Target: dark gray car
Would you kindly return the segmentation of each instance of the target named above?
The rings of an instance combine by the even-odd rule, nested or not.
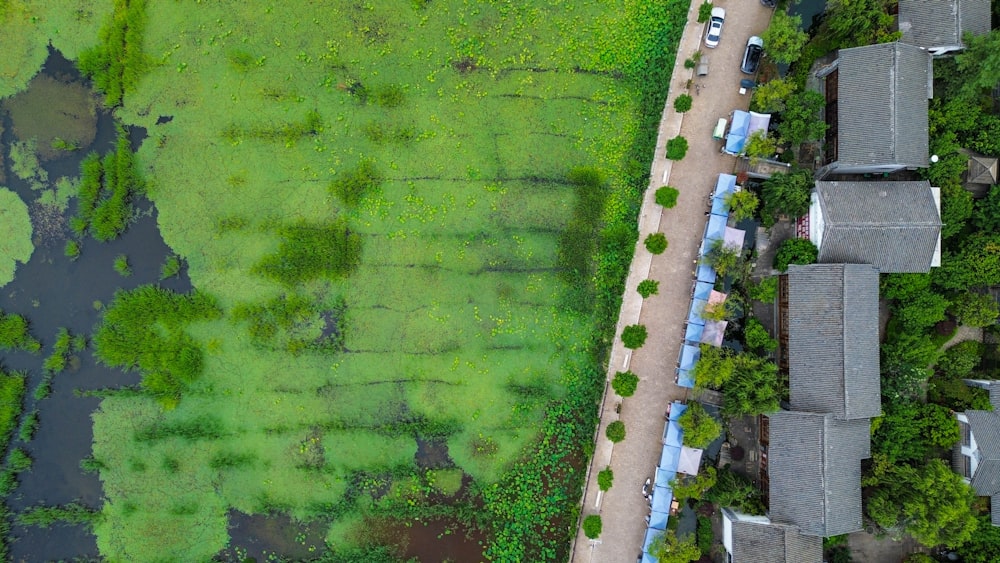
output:
[[[757,72],[760,61],[763,55],[763,40],[757,36],[751,36],[748,40],[746,48],[741,65],[741,71],[747,74],[753,74]]]

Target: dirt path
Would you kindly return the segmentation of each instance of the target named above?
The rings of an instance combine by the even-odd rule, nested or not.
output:
[[[661,120],[651,176],[639,217],[639,241],[629,273],[616,333],[620,334],[623,326],[640,323],[646,326],[650,335],[644,347],[631,353],[622,346],[618,337],[610,355],[608,378],[628,368],[641,378],[636,395],[624,400],[620,415],[615,411],[619,398],[609,389],[602,408],[598,438],[583,499],[582,514],[601,514],[604,527],[599,540],[592,542],[579,532],[573,546],[573,563],[634,561],[642,546],[649,508],[641,493],[642,484],[653,475],[662,450],[662,436],[666,406],[673,400],[685,400],[689,391],[674,384],[674,372],[679,354],[694,276],[693,272],[707,217],[708,202],[719,173],[732,173],[735,158],[720,153],[720,142],[712,139],[712,131],[719,117],[728,117],[731,110],[748,108],[749,96],[739,95],[740,64],[747,38],[764,31],[773,13],[758,2],[726,0],[715,3],[728,11],[719,47],[701,50],[709,61],[709,76],[694,79],[692,110],[682,115],[673,111],[673,99],[684,91],[694,71],[683,68],[683,61],[702,46],[703,24],[696,23],[699,2],[692,2],[669,87],[671,91]],[[664,157],[666,141],[679,133],[690,142],[686,158],[675,163]],[[655,190],[666,183],[681,190],[676,208],[664,210],[653,202]],[[641,244],[647,233],[664,232],[670,244],[665,254],[654,257]],[[620,418],[625,424],[628,437],[616,446],[604,437],[607,424]],[[659,280],[659,293],[644,302],[635,290],[639,282],[646,278]],[[610,465],[614,473],[614,487],[602,495],[596,483],[597,472]]]

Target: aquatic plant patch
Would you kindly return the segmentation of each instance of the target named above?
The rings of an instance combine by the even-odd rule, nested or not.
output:
[[[23,200],[15,193],[5,188],[0,188],[0,287],[14,279],[17,263],[27,263],[35,249],[32,240],[32,227],[27,207]]]

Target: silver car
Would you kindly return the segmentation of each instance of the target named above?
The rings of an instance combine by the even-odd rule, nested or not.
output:
[[[715,48],[718,44],[721,37],[721,33],[725,18],[725,9],[718,7],[712,9],[708,27],[708,31],[705,37],[705,45],[709,48]]]

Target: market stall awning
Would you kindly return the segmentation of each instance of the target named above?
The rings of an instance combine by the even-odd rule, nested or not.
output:
[[[724,198],[725,196],[734,192],[736,184],[736,176],[729,174],[719,174],[716,187],[712,197],[719,198]]]
[[[698,281],[695,285],[693,296],[696,299],[701,299],[706,300],[709,298],[710,294],[714,287],[712,283]]]
[[[671,501],[673,500],[673,491],[668,487],[662,487],[658,486],[654,487],[652,509],[654,511],[665,512],[669,514]]]
[[[696,271],[697,277],[697,281],[711,284],[715,283],[717,275],[715,271],[712,267],[705,264],[699,264]]]
[[[685,333],[685,341],[693,343],[698,343],[702,341],[703,326],[697,324],[689,323],[686,328]]]
[[[705,321],[701,316],[705,307],[708,303],[706,300],[696,299],[692,299],[691,305],[687,321],[689,324],[704,325]],[[682,369],[687,369],[682,366]]]
[[[685,344],[682,348],[679,368],[683,370],[692,370],[700,357],[700,349],[698,346]],[[673,414],[673,410],[672,408],[671,414]]]
[[[664,512],[653,510],[650,515],[649,529],[662,531],[666,529],[669,516],[669,512]]]
[[[704,238],[708,240],[723,240],[726,232],[726,218],[716,215],[710,215],[706,229]]]
[[[661,454],[661,458],[658,467],[670,471],[676,471],[677,464],[679,463],[680,452],[680,448],[679,444],[674,446],[664,446]]]
[[[680,447],[682,444],[683,436],[683,432],[678,422],[679,421],[667,421],[666,428],[667,428],[664,443],[667,446],[673,446]]]

